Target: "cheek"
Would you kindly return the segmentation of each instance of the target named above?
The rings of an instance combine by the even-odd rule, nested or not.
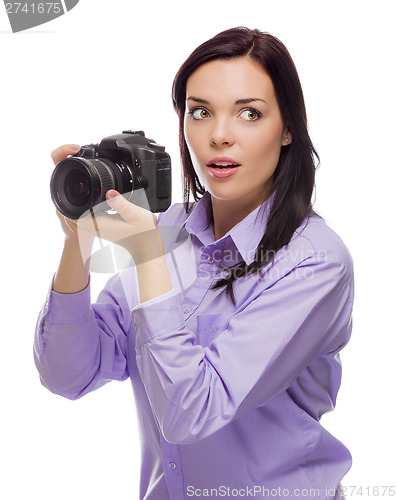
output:
[[[283,128],[283,124],[276,124],[275,126],[269,127],[265,127],[262,129],[255,132],[257,133],[247,135],[246,140],[244,141],[253,155],[258,156],[269,154],[271,155],[276,152],[280,152],[279,151],[281,147]]]

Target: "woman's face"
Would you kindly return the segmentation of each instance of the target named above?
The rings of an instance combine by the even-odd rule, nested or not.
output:
[[[186,113],[184,123],[184,133],[194,167],[201,183],[212,196],[213,200],[226,200],[240,203],[245,211],[254,209],[263,202],[271,186],[274,172],[277,165],[282,145],[289,144],[292,138],[284,127],[271,79],[258,63],[248,56],[229,60],[215,60],[202,65],[187,79],[186,96]]]

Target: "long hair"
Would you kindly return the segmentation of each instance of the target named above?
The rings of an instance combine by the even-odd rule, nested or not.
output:
[[[230,59],[247,56],[257,61],[272,80],[284,127],[289,130],[292,140],[290,144],[281,148],[279,160],[273,176],[273,183],[267,197],[274,195],[263,236],[257,248],[254,261],[249,265],[242,261],[228,268],[227,276],[220,279],[213,285],[212,289],[225,287],[235,305],[233,290],[233,282],[240,277],[260,270],[264,265],[273,260],[276,252],[289,243],[295,231],[312,210],[311,200],[315,182],[315,157],[319,163],[319,157],[309,137],[306,112],[303,94],[297,70],[287,49],[278,39],[267,33],[242,27],[238,27],[221,32],[195,49],[181,67],[175,77],[172,90],[173,106],[179,117],[179,142],[183,171],[183,191],[185,211],[189,211],[189,194],[191,190],[195,202],[199,200],[205,192],[194,169],[184,135],[184,125],[186,90],[186,84],[190,75],[204,63],[217,59]]]

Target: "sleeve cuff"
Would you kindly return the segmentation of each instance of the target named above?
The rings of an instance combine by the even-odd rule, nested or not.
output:
[[[72,324],[84,321],[88,318],[91,309],[90,306],[91,297],[90,290],[90,282],[86,288],[76,293],[65,294],[53,291],[51,285],[45,305],[46,312],[45,310],[46,321],[55,324]]]
[[[160,296],[138,305],[130,312],[137,332],[136,347],[139,347],[165,334],[183,327],[184,325],[184,315],[181,307],[182,297],[182,293],[172,290]]]
[[[178,290],[173,289],[149,300],[142,303],[137,304],[131,311],[132,312],[139,309],[143,307],[147,307],[153,304],[156,304],[162,302],[162,301],[167,299],[172,296],[178,294]]]

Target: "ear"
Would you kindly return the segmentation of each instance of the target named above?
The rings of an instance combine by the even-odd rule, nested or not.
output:
[[[284,132],[284,133],[282,141],[282,146],[286,146],[290,144],[291,144],[292,140],[292,136],[288,129]]]

